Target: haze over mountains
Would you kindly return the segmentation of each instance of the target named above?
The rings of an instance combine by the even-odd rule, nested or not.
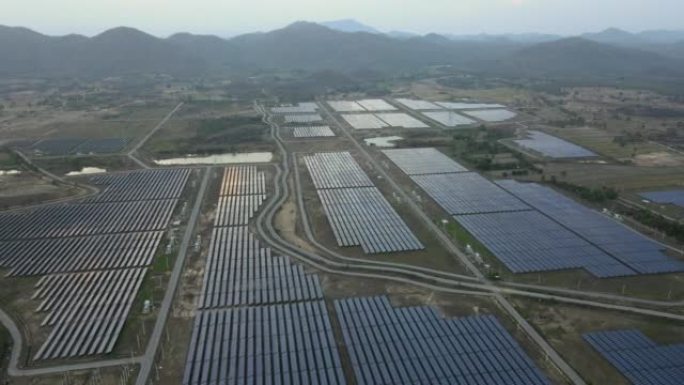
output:
[[[320,24],[299,22],[274,31],[245,34],[229,39],[214,36],[179,33],[166,38],[158,38],[134,29],[122,27],[112,29],[91,38],[78,35],[51,37],[23,28],[0,26],[0,52],[4,53],[0,65],[0,76],[103,76],[145,73],[165,73],[181,76],[199,76],[230,73],[254,73],[273,70],[292,70],[349,72],[368,70],[391,73],[410,71],[428,66],[447,65],[467,71],[516,76],[541,77],[581,77],[585,76],[622,77],[684,76],[684,32],[664,31],[651,31],[635,34],[613,29],[571,38],[542,34],[447,36],[433,34],[419,36],[406,32],[397,31],[386,34],[352,20],[342,20]]]

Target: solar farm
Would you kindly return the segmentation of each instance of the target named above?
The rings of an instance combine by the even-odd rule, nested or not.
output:
[[[467,126],[476,123],[476,121],[458,113],[451,111],[430,111],[421,113],[426,117],[435,121],[447,127],[452,128],[460,126]]]
[[[367,110],[364,107],[358,103],[354,101],[328,101],[327,103],[337,112],[363,112]]]
[[[443,209],[499,259],[512,273],[522,273],[582,268],[599,278],[604,278],[684,271],[684,263],[667,256],[664,246],[599,213],[585,207],[549,188],[536,184],[504,180],[494,183],[476,173],[469,172],[462,166],[434,149],[399,149],[382,152],[403,171]]]
[[[450,319],[442,318],[435,309],[430,307],[415,307],[393,308],[386,297],[356,298],[335,301],[335,307],[339,317],[346,345],[349,351],[358,384],[461,384],[551,384],[494,316],[478,316]]]
[[[465,102],[436,102],[436,104],[445,109],[454,110],[469,110],[488,109],[492,109],[505,108],[505,106],[500,104],[477,103]]]
[[[388,127],[419,128],[428,128],[428,125],[413,117],[405,113],[379,113],[373,114],[369,113],[349,114],[342,114],[341,116],[349,125],[358,130],[371,129],[380,129]]]
[[[399,103],[412,110],[441,110],[442,107],[432,102],[424,100],[409,99],[403,98],[398,98],[395,100]]]
[[[304,158],[318,195],[335,236],[338,247],[361,246],[364,252],[368,254],[418,250],[423,249],[423,246],[362,169],[348,152],[340,153],[317,153]]]
[[[684,344],[660,345],[655,342],[638,330],[612,330],[610,331],[600,331],[588,333],[583,336],[584,340],[634,385],[673,385],[680,384],[684,373]]]
[[[370,111],[394,111],[398,109],[385,101],[381,99],[364,99],[362,100],[358,100],[357,103],[362,106],[365,110]]]
[[[654,191],[648,192],[644,192],[639,194],[642,198],[646,199],[652,202],[663,204],[670,204],[679,206],[684,208],[684,189],[680,189],[678,190]]]
[[[281,106],[271,108],[271,112],[275,114],[300,114],[315,113],[318,109],[318,105],[314,102],[302,102],[295,105],[279,105]]]
[[[471,110],[465,111],[465,114],[483,121],[488,122],[500,122],[508,120],[514,118],[517,114],[513,112],[506,109],[486,109],[482,110]]]
[[[359,130],[364,129],[379,129],[387,127],[389,125],[375,115],[370,113],[364,113],[362,114],[341,114],[342,118],[351,126],[355,129]]]
[[[293,128],[293,136],[296,138],[309,138],[330,137],[334,137],[335,133],[331,129],[329,126],[297,126]]]
[[[429,126],[423,122],[405,113],[377,113],[376,117],[383,121],[392,127],[415,128],[428,128]]]
[[[582,147],[545,133],[538,131],[531,130],[526,133],[526,138],[514,140],[517,145],[536,152],[551,158],[574,158],[595,157],[598,155]]]
[[[33,298],[42,301],[35,311],[47,313],[41,326],[50,330],[49,335],[34,354],[34,360],[44,360],[106,354],[113,351],[134,300],[157,250],[191,173],[190,169],[167,169],[163,170],[133,171],[93,177],[91,183],[101,186],[102,191],[94,197],[72,203],[54,204],[26,210],[0,214],[0,266],[9,269],[8,276],[40,276]]]

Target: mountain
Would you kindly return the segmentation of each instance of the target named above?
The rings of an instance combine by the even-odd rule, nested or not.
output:
[[[493,35],[489,34],[467,35],[459,35],[447,34],[445,36],[452,40],[459,41],[480,41],[484,42],[499,41],[506,41],[518,43],[536,44],[537,43],[548,42],[562,39],[564,36],[550,34],[530,33],[525,33],[521,34],[503,34]]]
[[[390,31],[386,33],[387,36],[398,39],[407,39],[420,36],[421,35],[412,32],[402,31]]]
[[[488,66],[489,69],[506,73],[534,77],[552,77],[567,78],[574,77],[592,79],[629,77],[628,76],[644,78],[680,77],[684,75],[684,62],[668,58],[652,52],[600,43],[582,38],[567,38],[561,40],[539,44],[523,48],[508,57],[504,61]]]
[[[337,20],[319,23],[321,25],[326,27],[337,31],[350,33],[361,32],[371,33],[376,34],[380,34],[381,32],[370,26],[361,23],[353,19],[343,19],[341,20]]]
[[[597,33],[587,33],[580,36],[583,38],[597,42],[623,46],[642,47],[666,45],[675,44],[684,40],[684,31],[658,30],[643,31],[638,33],[633,33],[615,28],[610,28]]]

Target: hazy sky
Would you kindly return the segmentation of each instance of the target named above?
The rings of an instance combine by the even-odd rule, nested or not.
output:
[[[634,31],[649,29],[684,29],[684,0],[333,0],[250,0],[246,1],[226,0],[1,0],[0,5],[0,24],[15,26],[26,26],[47,34],[62,34],[74,32],[91,35],[112,27],[122,25],[131,26],[162,37],[177,31],[226,35],[277,28],[298,20],[321,21],[345,18],[354,18],[382,30],[404,30],[422,33],[432,32],[466,34],[476,33],[537,32],[568,34],[601,30],[612,26]]]

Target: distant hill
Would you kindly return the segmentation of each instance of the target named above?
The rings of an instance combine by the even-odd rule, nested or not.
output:
[[[684,31],[655,30],[633,33],[615,28],[610,28],[597,33],[587,33],[580,36],[583,38],[602,43],[624,46],[629,46],[633,47],[637,46],[658,45],[669,45],[684,41]]]
[[[449,34],[445,36],[452,40],[459,41],[480,41],[484,42],[499,41],[507,41],[519,43],[527,43],[531,44],[554,41],[562,39],[564,36],[550,34],[530,33],[524,34],[503,34],[493,35],[489,34],[467,35],[457,35]]]
[[[502,61],[490,66],[490,69],[507,73],[533,77],[559,77],[563,78],[578,77],[595,79],[609,77],[617,77],[634,76],[643,78],[673,76],[677,77],[684,76],[684,67],[680,61],[651,52],[599,43],[582,38],[567,38],[561,40],[529,46],[519,50]]]
[[[353,19],[343,19],[341,20],[337,20],[319,23],[321,25],[334,30],[344,32],[350,33],[363,32],[377,34],[382,33],[376,29],[372,27],[359,22]]]
[[[540,77],[596,79],[625,76],[645,78],[668,77],[684,78],[684,43],[650,46],[650,50],[602,43],[583,38],[570,38],[534,43],[528,40],[551,39],[553,35],[516,36],[518,38],[482,36],[478,39],[460,40],[436,34],[398,38],[382,34],[363,32],[346,33],[314,23],[298,22],[274,31],[241,35],[231,39],[223,39],[215,36],[180,33],[161,39],[134,29],[122,27],[113,29],[91,38],[75,35],[56,37],[46,36],[24,28],[0,27],[0,76],[105,76],[142,73],[162,73],[180,76],[200,76],[222,74],[249,74],[262,71],[300,70],[321,74],[336,72],[353,77],[411,72],[429,66],[449,66],[466,71],[517,77]],[[617,37],[625,35],[619,31],[611,31],[602,35]]]

